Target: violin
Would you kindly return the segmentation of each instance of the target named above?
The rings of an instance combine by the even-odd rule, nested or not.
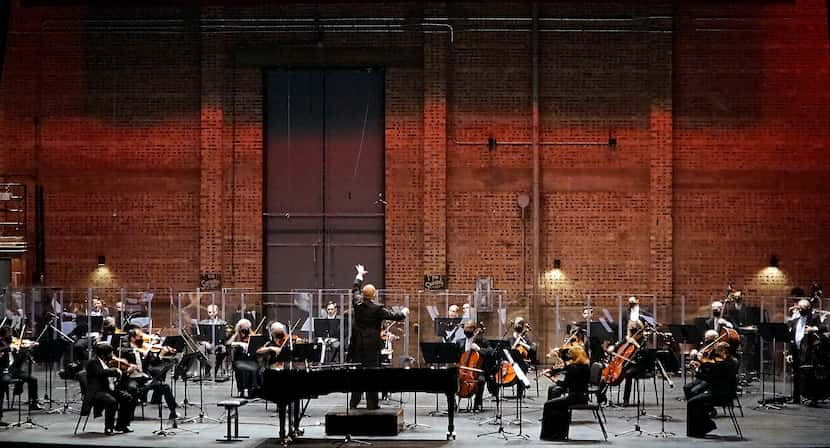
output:
[[[265,357],[266,356],[275,358],[278,357],[284,347],[288,344],[289,346],[303,340],[295,335],[291,335],[283,334],[281,337],[273,341],[274,345],[260,347],[257,351],[257,355]],[[275,370],[283,370],[285,367],[285,362],[281,360],[272,362],[267,367],[268,369]]]
[[[137,366],[131,363],[125,359],[114,356],[107,363],[109,367],[116,368],[120,370],[125,373],[131,373],[137,369]]]
[[[38,342],[27,339],[12,337],[12,341],[10,347],[12,350],[17,351],[28,349],[38,346],[39,344]]]
[[[543,371],[542,373],[550,378],[558,372],[564,370],[566,366],[570,364],[570,362],[566,362],[562,359],[561,354],[566,351],[575,350],[580,350],[587,355],[585,351],[584,331],[581,327],[576,327],[569,336],[563,342],[563,346],[553,348],[545,357],[551,360],[551,368]],[[573,360],[573,355],[571,357]]]

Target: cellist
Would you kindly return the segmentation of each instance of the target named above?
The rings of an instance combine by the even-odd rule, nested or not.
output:
[[[623,406],[628,406],[630,401],[631,389],[632,383],[635,378],[643,373],[648,367],[642,363],[634,362],[627,362],[623,371],[623,375],[625,379],[623,399]],[[635,346],[638,353],[646,341],[644,334],[644,326],[642,320],[629,320],[628,323],[625,341]]]
[[[536,359],[536,353],[537,349],[535,344],[528,338],[527,333],[532,330],[530,326],[523,317],[516,317],[513,322],[513,331],[512,336],[508,339],[511,349],[519,353],[521,356],[515,359],[516,364],[522,369],[525,374],[529,371],[529,363]],[[517,385],[517,396],[523,396],[525,386],[520,381]]]
[[[490,364],[489,360],[492,358],[492,349],[487,348],[486,341],[482,335],[477,333],[477,324],[472,320],[467,320],[463,326],[463,338],[454,341],[460,352],[465,353],[473,352],[478,353],[482,360],[479,365],[485,366]],[[485,368],[480,372],[474,372],[477,386],[474,398],[473,412],[479,412],[483,411],[483,394],[485,382]]]

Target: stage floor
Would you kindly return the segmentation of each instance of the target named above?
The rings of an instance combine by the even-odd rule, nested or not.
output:
[[[675,434],[667,438],[650,435],[661,431],[661,422],[645,415],[640,421],[644,435],[614,436],[635,427],[635,408],[606,408],[610,444],[621,447],[664,446],[691,446],[695,443],[713,444],[727,442],[734,445],[803,447],[830,446],[830,409],[790,405],[780,410],[756,409],[760,393],[758,383],[751,385],[742,398],[745,416],[739,419],[746,441],[738,441],[729,418],[720,416],[715,419],[718,427],[707,440],[685,438],[685,403],[677,399],[682,393],[682,381],[675,378],[676,388],[666,388],[666,414],[673,418],[665,423],[665,430]],[[73,435],[77,414],[47,414],[41,411],[32,414],[34,422],[47,426],[48,430],[26,427],[0,429],[0,446],[94,446],[143,447],[212,447],[226,444],[215,440],[224,437],[227,425],[220,423],[199,423],[181,424],[175,434],[164,437],[152,434],[159,426],[157,406],[146,406],[145,411],[146,419],[141,420],[141,409],[137,409],[138,419],[132,423],[133,434],[103,435],[103,418],[89,420],[86,432]],[[436,409],[435,395],[418,394],[417,422],[428,426],[406,430],[397,437],[380,439],[364,438],[381,447],[493,446],[518,444],[532,446],[551,444],[538,439],[543,398],[536,396],[536,388],[533,384],[523,409],[524,422],[521,431],[530,437],[526,442],[510,435],[509,440],[493,436],[477,437],[480,433],[496,431],[499,427],[482,422],[493,415],[493,403],[486,400],[487,412],[473,415],[461,413],[456,419],[457,441],[445,441],[447,417],[432,417],[428,414]],[[232,443],[238,447],[277,447],[277,421],[272,403],[267,410],[264,402],[253,402],[240,409],[240,434],[250,436],[248,440]],[[326,411],[344,408],[346,395],[338,394],[310,401],[308,417],[304,421],[305,436],[295,444],[305,447],[329,447],[341,438],[325,436],[321,420]],[[590,411],[574,411],[574,422],[571,427],[571,441],[562,443],[585,444],[602,442],[602,434]],[[205,382],[203,390],[206,414],[215,418],[222,417],[221,409],[215,403],[230,396],[231,382],[217,383]],[[660,407],[656,405],[653,388],[649,382],[646,398],[646,413],[660,415]],[[414,423],[413,394],[403,394],[406,424]],[[505,408],[505,423],[516,418],[516,402],[508,402]],[[189,383],[188,395],[192,401],[199,401],[199,384]],[[55,381],[55,399],[64,399],[63,381]],[[4,419],[7,423],[17,421],[17,411],[6,410]],[[519,425],[506,423],[505,432],[518,433]],[[549,382],[541,379],[540,394],[545,397]],[[77,383],[70,385],[70,399],[77,398]],[[179,382],[176,393],[180,400],[184,397],[183,385]],[[198,415],[199,407],[189,407],[186,415]],[[446,408],[443,396],[439,402],[440,408]],[[385,407],[398,406],[398,403],[385,403]],[[80,408],[80,403],[73,403],[71,407]],[[402,394],[395,394],[393,398],[400,399]],[[611,390],[612,400],[617,393]]]

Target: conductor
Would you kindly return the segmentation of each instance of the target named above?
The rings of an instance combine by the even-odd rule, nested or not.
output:
[[[360,363],[364,367],[380,367],[380,354],[383,344],[381,337],[382,324],[384,320],[400,321],[406,320],[410,310],[405,307],[399,312],[395,312],[375,303],[376,289],[372,284],[363,285],[364,276],[369,272],[360,263],[356,267],[357,274],[352,289],[352,307],[354,312],[349,351],[350,362]],[[379,408],[378,392],[366,392],[367,409],[371,410]],[[349,402],[350,408],[357,408],[362,398],[363,392],[353,391]]]

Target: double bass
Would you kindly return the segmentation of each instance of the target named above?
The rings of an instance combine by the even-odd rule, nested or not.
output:
[[[632,362],[634,357],[639,349],[639,345],[635,342],[644,331],[644,327],[641,322],[635,321],[638,327],[637,331],[627,338],[626,342],[620,344],[612,354],[612,358],[602,372],[602,381],[609,385],[615,386],[620,384],[624,378],[623,372],[628,363]]]
[[[458,395],[462,398],[468,398],[478,394],[479,385],[477,378],[478,373],[482,372],[483,357],[477,351],[470,350],[463,353],[460,358],[458,365],[459,387]],[[477,327],[472,338],[474,340],[481,332],[485,330],[483,323],[479,323],[478,329]]]

